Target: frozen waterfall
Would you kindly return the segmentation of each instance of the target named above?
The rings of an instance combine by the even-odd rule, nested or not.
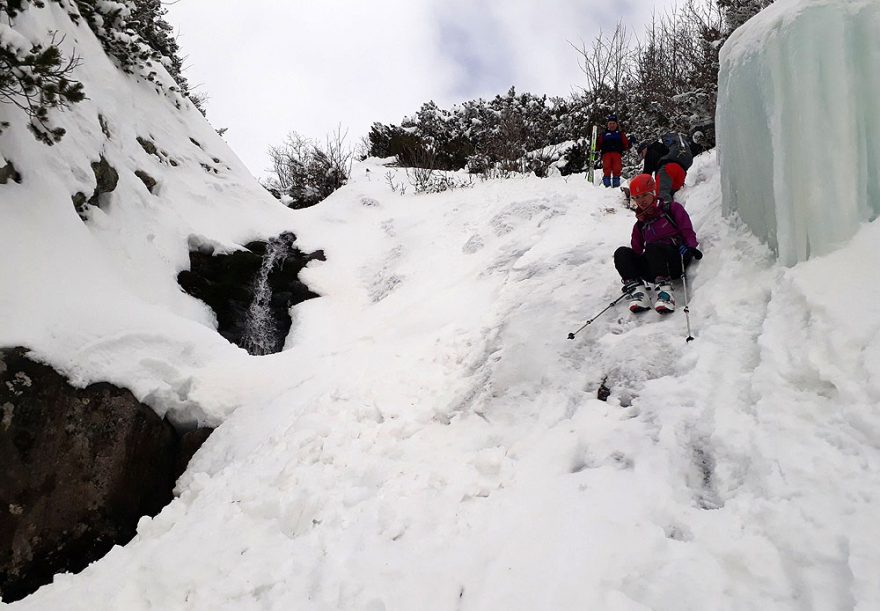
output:
[[[781,262],[788,265],[830,252],[850,239],[862,224],[880,217],[880,113],[876,110],[880,94],[880,3],[876,0],[779,0],[736,31],[722,48],[716,125],[725,213],[737,212],[745,223],[777,252]]]

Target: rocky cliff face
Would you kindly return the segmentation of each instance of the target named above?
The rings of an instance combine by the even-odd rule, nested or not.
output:
[[[181,435],[150,408],[138,402],[130,392],[102,382],[81,389],[72,387],[64,377],[50,367],[31,361],[21,349],[0,351],[0,500],[0,593],[4,601],[17,600],[50,582],[55,573],[80,571],[115,546],[133,538],[139,518],[156,514],[172,499],[175,481],[210,430],[202,429]]]

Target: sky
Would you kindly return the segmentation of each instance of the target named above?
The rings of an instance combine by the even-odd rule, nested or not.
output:
[[[255,176],[263,176],[269,164],[266,148],[281,143],[290,131],[321,140],[338,127],[348,130],[350,145],[366,135],[372,122],[397,123],[405,116],[413,114],[430,99],[445,107],[457,102],[506,92],[511,87],[540,94],[567,95],[584,83],[573,46],[590,41],[601,29],[612,30],[619,19],[637,32],[651,17],[652,9],[665,10],[673,0],[490,0],[479,2],[464,0],[323,0],[319,2],[268,0],[181,0],[168,6],[167,20],[177,29],[189,81],[200,92],[208,94],[207,116],[216,128],[228,128],[226,139]]]

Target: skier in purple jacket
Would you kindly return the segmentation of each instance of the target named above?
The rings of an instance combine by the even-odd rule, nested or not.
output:
[[[682,263],[686,266],[693,258],[700,259],[703,255],[697,248],[698,242],[689,216],[682,205],[676,202],[662,202],[656,195],[656,184],[651,174],[640,174],[630,181],[631,197],[636,206],[637,221],[632,230],[631,247],[619,247],[614,254],[614,264],[624,283],[623,292],[628,295],[630,311],[637,313],[650,309],[646,291],[645,281],[656,283],[656,301],[653,308],[660,313],[674,312],[675,304],[671,286],[671,279],[682,274]]]

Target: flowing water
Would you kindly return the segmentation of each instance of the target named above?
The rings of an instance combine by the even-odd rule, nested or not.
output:
[[[285,338],[280,336],[279,325],[271,309],[272,287],[269,280],[272,270],[277,266],[283,265],[293,248],[293,240],[291,234],[283,234],[277,238],[271,239],[267,244],[261,267],[253,282],[253,298],[248,310],[241,342],[241,346],[252,355],[263,355],[280,352]]]

